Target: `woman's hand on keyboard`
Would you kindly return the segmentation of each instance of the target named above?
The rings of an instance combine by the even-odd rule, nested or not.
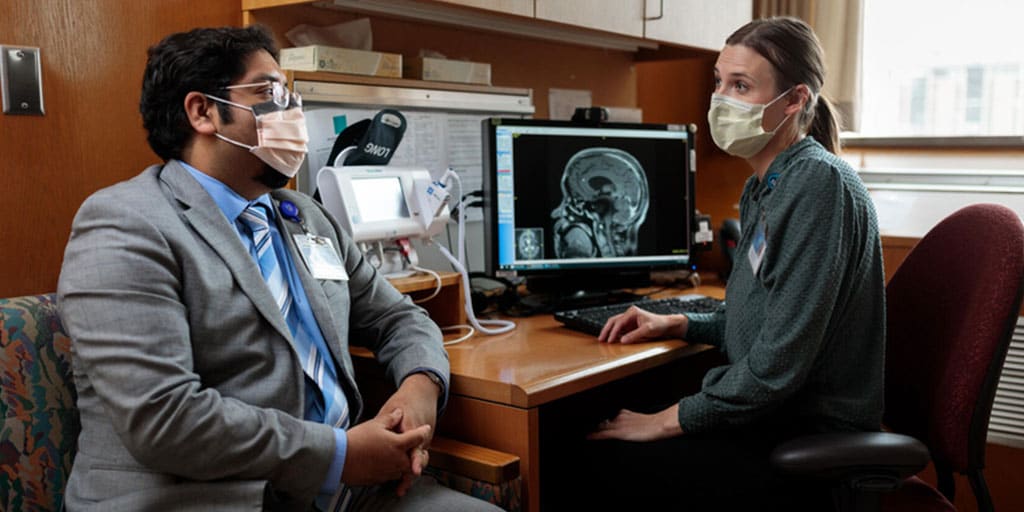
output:
[[[686,315],[661,315],[649,312],[633,306],[623,313],[610,318],[602,330],[598,338],[599,342],[618,343],[628,344],[672,337],[684,338],[688,323]]]

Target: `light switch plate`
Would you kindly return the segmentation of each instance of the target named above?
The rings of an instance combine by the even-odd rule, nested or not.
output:
[[[2,92],[2,111],[7,114],[30,115],[43,115],[44,111],[41,76],[40,48],[26,47],[0,46],[0,92]]]

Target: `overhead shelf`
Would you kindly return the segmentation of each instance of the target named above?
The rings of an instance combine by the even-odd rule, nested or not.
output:
[[[371,77],[325,73],[294,72],[292,78],[292,88],[308,102],[322,102],[336,104],[346,104],[426,108],[466,112],[499,112],[530,115],[534,113],[532,90],[521,88],[507,88],[405,79]]]

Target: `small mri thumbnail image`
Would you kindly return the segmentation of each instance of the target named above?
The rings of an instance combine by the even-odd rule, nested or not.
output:
[[[515,236],[516,260],[529,260],[542,258],[544,254],[544,241],[542,228],[519,228],[515,230]]]

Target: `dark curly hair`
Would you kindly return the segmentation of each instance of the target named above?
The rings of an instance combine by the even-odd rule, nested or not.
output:
[[[170,35],[148,50],[148,59],[143,78],[140,108],[149,145],[158,156],[165,160],[180,158],[193,133],[183,106],[185,96],[192,91],[215,95],[246,72],[246,58],[256,51],[265,50],[277,60],[277,48],[270,33],[260,25],[243,28],[229,27],[199,29]],[[224,121],[231,122],[231,117],[226,105],[217,104]]]

